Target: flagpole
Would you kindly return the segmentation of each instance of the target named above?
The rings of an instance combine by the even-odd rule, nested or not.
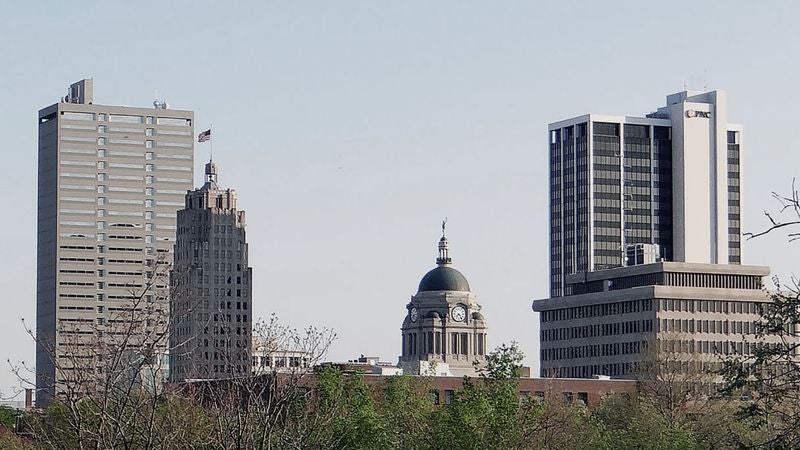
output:
[[[210,141],[210,161],[213,162],[213,122],[210,126],[211,133],[209,141]]]

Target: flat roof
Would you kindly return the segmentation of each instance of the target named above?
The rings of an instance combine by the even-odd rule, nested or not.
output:
[[[619,267],[594,271],[574,273],[567,276],[567,283],[572,284],[612,279],[638,275],[663,272],[668,273],[720,274],[737,275],[747,275],[764,277],[770,275],[770,268],[766,266],[725,264],[691,263],[683,262],[661,261],[653,263]]]

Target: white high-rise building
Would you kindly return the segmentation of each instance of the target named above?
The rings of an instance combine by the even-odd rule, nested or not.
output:
[[[647,252],[667,261],[714,264],[741,264],[740,190],[741,126],[729,123],[727,115],[727,97],[723,90],[706,92],[686,91],[667,96],[666,105],[643,117],[589,114],[549,124],[551,264],[550,276],[551,298],[570,294],[566,279],[569,274],[624,266],[631,246],[655,246],[656,250]]]
[[[103,362],[89,357],[84,348],[117,339],[129,306],[139,296],[166,299],[167,279],[153,280],[156,265],[170,266],[176,231],[176,211],[184,206],[184,194],[193,186],[193,111],[168,109],[165,103],[155,102],[153,107],[106,106],[93,103],[93,81],[87,78],[71,85],[67,97],[39,111],[37,269],[37,348],[36,363],[37,405],[44,406],[64,382],[93,371],[103,373]]]

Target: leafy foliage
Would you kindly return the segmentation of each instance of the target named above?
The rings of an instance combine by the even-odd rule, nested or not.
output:
[[[41,448],[178,449],[414,449],[576,449],[599,450],[622,449],[693,449],[748,448],[769,441],[777,448],[789,448],[792,441],[774,439],[759,423],[740,420],[740,400],[695,397],[694,401],[674,402],[674,388],[654,387],[641,394],[607,395],[598,405],[567,404],[558,396],[550,396],[548,402],[535,397],[520,397],[518,392],[520,353],[513,343],[491,352],[481,377],[464,380],[438,404],[431,401],[431,378],[406,376],[376,377],[344,374],[330,364],[316,367],[312,384],[303,382],[282,384],[279,377],[262,377],[251,384],[236,382],[215,385],[217,390],[203,392],[169,391],[158,397],[151,426],[138,419],[118,426],[126,438],[117,445],[97,445],[100,409],[92,402],[78,403],[73,411],[60,402],[38,414],[29,414],[26,419],[38,433],[32,445],[20,440],[5,442],[0,438],[0,448],[23,449]],[[668,383],[673,378],[662,372],[651,383]],[[700,392],[695,389],[682,389],[680,398]]]

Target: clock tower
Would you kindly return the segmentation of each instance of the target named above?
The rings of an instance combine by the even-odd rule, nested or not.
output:
[[[406,373],[417,375],[464,376],[476,376],[476,366],[483,366],[487,350],[485,322],[475,294],[471,292],[467,280],[462,273],[452,267],[452,260],[449,254],[449,244],[445,234],[444,222],[438,248],[437,267],[425,274],[420,282],[418,291],[406,306],[407,313],[402,325],[402,352],[399,363]]]

